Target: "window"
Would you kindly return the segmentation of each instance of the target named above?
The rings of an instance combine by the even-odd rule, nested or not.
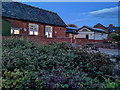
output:
[[[36,24],[31,24],[30,22],[29,27],[29,34],[32,35],[38,35],[38,25]]]
[[[52,27],[50,26],[45,26],[45,36],[46,34],[48,38],[52,38]]]
[[[18,28],[11,28],[11,34],[20,34],[20,29]]]

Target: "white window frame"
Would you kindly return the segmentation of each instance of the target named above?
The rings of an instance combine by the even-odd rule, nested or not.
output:
[[[19,35],[20,33],[20,28],[11,28],[11,34]],[[14,33],[16,29],[17,32],[18,30],[18,34],[16,34]]]
[[[39,34],[38,29],[38,24],[29,23],[29,35],[38,35]],[[33,28],[31,26],[32,24]],[[36,27],[36,31],[35,29]]]
[[[45,26],[45,35],[47,35],[47,38],[52,38],[53,36],[53,27],[51,26],[47,26],[49,25]],[[47,29],[48,28],[50,29]]]

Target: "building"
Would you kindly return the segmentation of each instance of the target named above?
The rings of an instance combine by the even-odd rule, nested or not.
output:
[[[108,24],[110,25],[107,27],[106,27],[103,25],[99,23],[94,26],[93,27],[93,28],[97,28],[102,29],[109,33],[113,33],[120,30],[120,27],[116,27],[112,24]]]
[[[110,26],[105,28],[110,32],[108,33],[113,33],[120,30],[120,27],[116,27],[112,25],[114,24],[110,24],[108,25]]]
[[[2,5],[2,18],[8,21],[10,21],[11,29],[11,31],[8,31],[12,33],[10,34],[17,35],[45,35],[49,38],[56,37],[66,37],[66,26],[67,26],[64,22],[59,16],[57,13],[42,9],[28,5],[16,2],[3,2]]]
[[[76,35],[78,34],[77,30],[78,32],[78,28],[72,27],[66,27],[66,37],[69,37],[76,38]]]
[[[102,29],[106,31],[107,33],[108,31],[105,26],[100,23],[99,23],[94,26],[92,27],[95,28]]]
[[[79,35],[78,33],[76,37],[77,38],[83,38],[97,40],[102,40],[107,39],[108,35],[108,34],[105,30],[96,28],[92,28],[87,26],[84,26],[78,30]]]

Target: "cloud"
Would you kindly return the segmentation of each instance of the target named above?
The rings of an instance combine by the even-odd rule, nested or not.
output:
[[[120,9],[120,7],[111,7],[113,8],[107,8],[95,11],[89,12],[90,15],[93,16],[105,18],[107,17],[110,18],[108,17],[113,18],[117,18],[118,16],[118,8]]]
[[[82,19],[77,19],[72,21],[73,23],[86,22],[90,21],[92,19],[88,18],[80,18]]]

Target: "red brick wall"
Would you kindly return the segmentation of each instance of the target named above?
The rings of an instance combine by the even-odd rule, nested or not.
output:
[[[58,32],[54,34],[56,35],[54,36],[61,37],[66,37],[66,27],[55,26],[55,32]]]
[[[3,36],[2,39],[4,40],[11,37],[16,38],[21,38],[21,37],[25,39],[31,39],[29,40],[33,41],[38,44],[50,44],[52,42],[60,43],[61,42],[66,42],[67,44],[71,44],[71,38],[67,37],[63,37],[59,38],[61,37],[57,38],[58,37],[54,38],[47,38],[45,35],[41,36],[32,36],[28,35],[30,36],[26,36],[20,35],[22,36],[19,35],[15,35],[17,36]],[[96,43],[102,43],[105,41],[103,40],[92,40],[81,38],[77,38],[74,40],[73,38],[72,42],[75,41],[73,42],[77,45],[82,45]]]
[[[103,43],[105,41],[103,40],[95,40],[82,38],[76,38],[75,40],[75,44],[78,45],[82,45],[95,43]]]
[[[17,28],[21,28],[20,34],[30,35],[29,34],[29,23],[38,24],[39,26],[39,35],[44,35],[44,31],[45,33],[44,29],[45,25],[43,24],[32,22],[27,22],[19,20],[12,19],[8,19],[6,20],[11,21],[11,27]],[[66,27],[56,26],[52,25],[48,25],[53,27],[53,38],[54,36],[59,37],[66,37]],[[28,29],[26,30],[28,31],[24,31],[24,28]],[[61,30],[60,31],[60,29],[61,29]],[[56,32],[58,33],[55,33]]]
[[[66,33],[66,37],[69,37],[69,33]]]
[[[29,39],[34,42],[38,44],[49,44],[53,42],[59,43],[62,42],[67,42],[65,43],[70,44],[71,42],[71,38],[68,38],[64,37],[66,38],[60,37],[62,38],[58,37],[60,38],[47,38],[45,35],[41,36],[22,36],[18,35],[20,36],[17,35],[15,36],[2,36],[2,39],[5,40],[12,37],[13,38],[18,38]]]

